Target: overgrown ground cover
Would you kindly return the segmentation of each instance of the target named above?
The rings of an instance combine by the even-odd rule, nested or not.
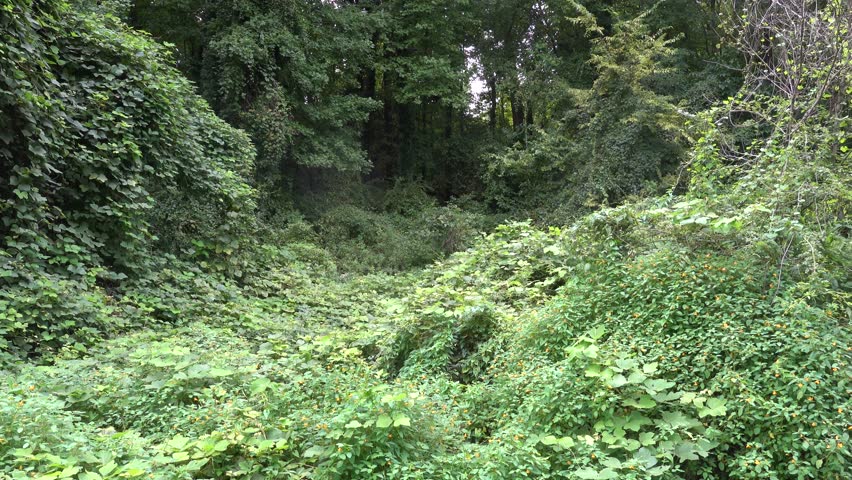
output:
[[[70,347],[59,352],[48,366],[22,365],[4,380],[2,417],[4,471],[13,478],[228,478],[844,478],[849,471],[850,335],[837,300],[816,306],[807,301],[801,284],[776,285],[775,268],[742,244],[740,236],[670,220],[690,203],[668,201],[639,208],[627,207],[597,214],[570,228],[543,231],[522,223],[501,227],[474,247],[420,273],[402,277],[374,275],[344,281],[306,266],[272,271],[258,285],[241,287],[205,276],[178,275],[159,289],[186,288],[172,318],[101,343],[82,353]],[[708,235],[703,246],[683,244],[697,233]],[[158,290],[150,298],[168,298]]]

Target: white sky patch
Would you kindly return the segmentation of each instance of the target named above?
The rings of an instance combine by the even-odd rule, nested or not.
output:
[[[484,106],[485,95],[487,87],[486,82],[482,75],[481,63],[474,47],[466,47],[464,50],[466,58],[466,66],[469,72],[469,79],[468,88],[470,96],[468,107],[469,112],[475,115],[481,114],[485,111]]]

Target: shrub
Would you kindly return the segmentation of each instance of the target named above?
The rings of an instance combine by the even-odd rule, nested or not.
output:
[[[0,236],[4,247],[0,259],[3,316],[16,318],[11,327],[3,325],[4,348],[30,354],[42,348],[54,349],[67,341],[85,345],[97,336],[122,325],[112,325],[107,297],[94,285],[96,276],[106,283],[121,278],[110,271],[133,275],[151,267],[152,249],[174,252],[208,267],[239,271],[238,256],[253,228],[254,191],[243,180],[251,170],[254,152],[246,136],[221,122],[174,67],[163,47],[111,17],[78,13],[63,2],[4,0],[0,13],[0,83],[6,86],[0,90],[0,172]]]
[[[342,269],[350,271],[368,271],[375,270],[398,271],[424,266],[446,254],[460,250],[476,235],[478,227],[483,224],[482,217],[464,212],[453,206],[439,207],[428,207],[424,210],[413,209],[408,216],[397,213],[378,213],[350,205],[343,205],[330,210],[317,222],[322,244],[333,253]]]

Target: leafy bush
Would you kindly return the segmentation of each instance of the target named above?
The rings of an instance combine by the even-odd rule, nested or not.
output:
[[[614,34],[594,39],[588,64],[597,74],[590,89],[565,89],[559,102],[566,105],[548,128],[524,127],[524,137],[503,151],[490,155],[485,177],[487,195],[498,207],[522,211],[539,210],[545,224],[562,224],[594,208],[614,205],[635,194],[655,194],[661,179],[677,169],[683,152],[683,139],[681,133],[685,119],[678,114],[674,99],[653,84],[654,77],[672,72],[673,40],[660,33],[650,33],[644,14],[634,19],[617,23]],[[551,210],[566,215],[561,218]]]
[[[189,83],[172,67],[163,47],[110,17],[76,13],[63,2],[4,0],[0,13],[0,68],[3,87],[0,91],[0,171],[0,234],[3,244],[0,262],[3,315],[15,319],[11,327],[3,326],[3,350],[31,354],[42,346],[53,349],[69,340],[84,345],[111,328],[107,297],[95,286],[97,280],[108,283],[151,266],[149,259],[152,247],[181,254],[213,267],[231,264],[253,228],[253,190],[242,180],[252,169],[253,150],[246,136],[222,123],[194,93]],[[95,275],[103,266],[109,270]]]
[[[113,308],[111,299],[100,289],[96,287],[94,275],[77,280],[41,272],[25,272],[19,282],[9,287],[0,289],[0,350],[24,355],[47,354],[55,352],[65,344],[84,351],[88,345],[106,333],[113,333],[123,327],[128,327],[129,322],[111,315]]]
[[[441,256],[463,249],[485,223],[481,216],[465,212],[453,206],[437,207],[418,204],[416,198],[411,205],[392,196],[387,205],[402,209],[408,213],[375,212],[352,205],[343,205],[331,209],[317,221],[322,244],[337,258],[338,264],[342,269],[350,271],[364,271],[379,270],[396,271],[425,266]]]
[[[524,473],[549,478],[751,478],[813,476],[841,479],[848,472],[849,353],[852,340],[845,325],[842,296],[824,295],[820,278],[831,270],[815,269],[816,277],[804,276],[792,249],[780,281],[767,225],[762,208],[749,209],[734,218],[716,215],[697,199],[673,204],[666,200],[602,211],[565,230],[553,229],[547,234],[523,225],[503,228],[434,270],[408,298],[394,308],[404,319],[385,352],[386,366],[405,380],[423,382],[428,378],[445,378],[460,404],[468,405],[466,437],[488,445],[468,447],[456,469],[496,478],[513,478]]]

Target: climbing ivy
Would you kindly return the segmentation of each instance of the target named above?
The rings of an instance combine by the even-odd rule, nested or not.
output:
[[[168,52],[144,35],[133,31],[114,18],[77,13],[61,1],[3,0],[0,17],[0,171],[0,237],[4,246],[0,253],[0,301],[12,323],[5,323],[0,332],[18,348],[27,351],[37,343],[59,346],[71,331],[77,339],[103,329],[106,319],[90,310],[101,300],[84,300],[91,295],[98,296],[95,284],[131,274],[150,264],[151,247],[220,262],[231,260],[252,223],[253,191],[243,178],[252,168],[253,150],[246,136],[218,120],[172,65]]]

